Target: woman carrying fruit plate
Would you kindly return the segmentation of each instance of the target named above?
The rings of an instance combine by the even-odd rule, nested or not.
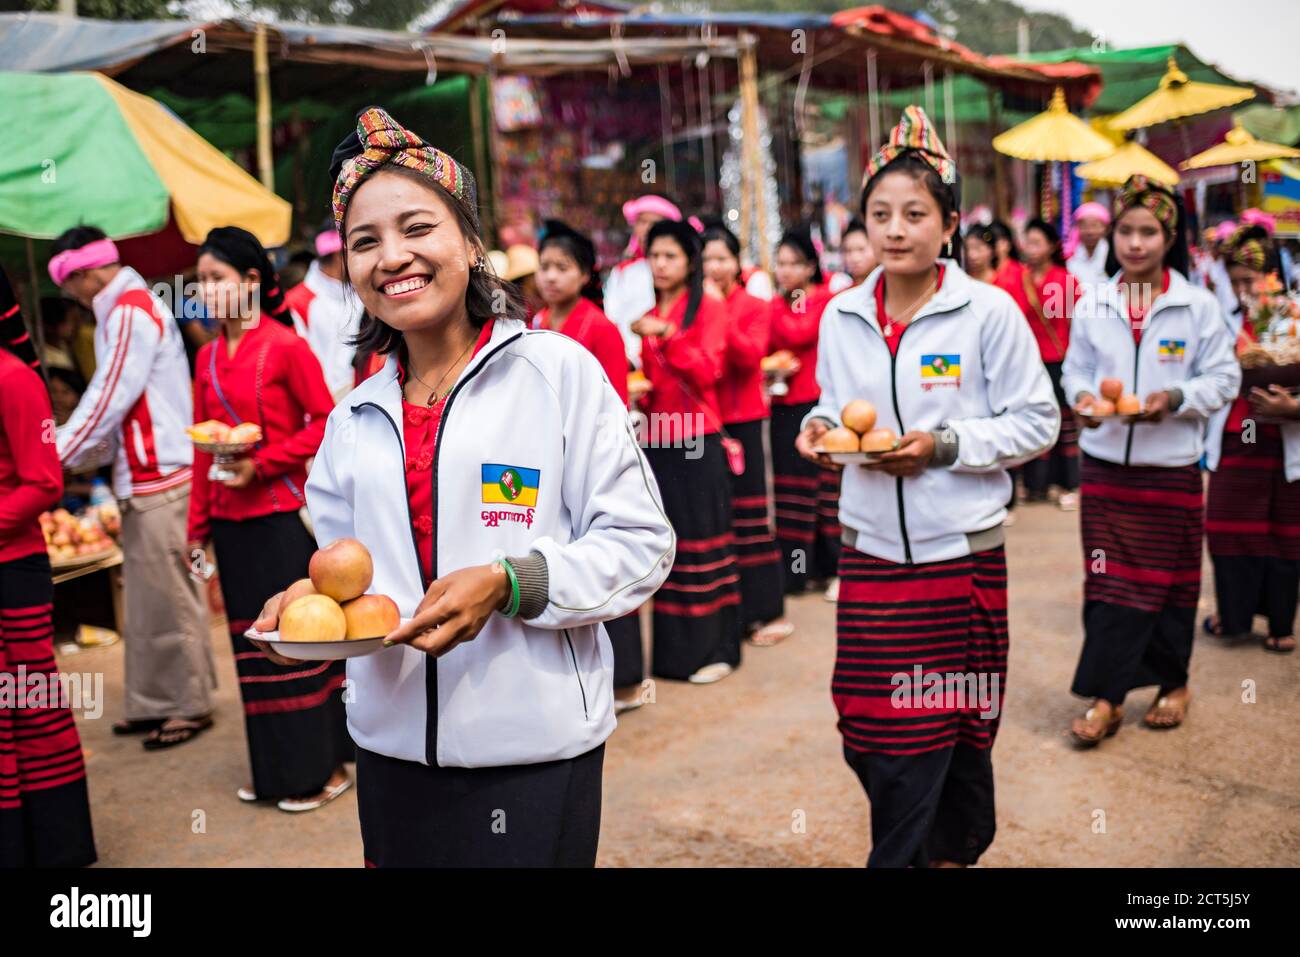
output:
[[[959,221],[955,166],[922,110],[910,105],[888,141],[868,163],[862,196],[868,234],[882,267],[864,284],[839,294],[825,310],[816,376],[822,395],[797,438],[800,453],[818,463],[847,440],[871,454],[864,464],[845,464],[839,514],[844,537],[837,616],[837,656],[831,685],[847,762],[858,776],[870,800],[872,847],[867,866],[964,866],[977,862],[996,832],[992,754],[1005,686],[1008,631],[1003,521],[1011,485],[1007,470],[1052,446],[1060,414],[1030,330],[1004,290],[971,279],[952,255]],[[984,691],[967,696],[949,685],[937,696],[914,684],[916,676],[926,685],[963,678]]]
[[[1269,618],[1265,649],[1284,654],[1295,650],[1294,626],[1300,582],[1300,538],[1292,531],[1300,526],[1300,421],[1300,405],[1289,389],[1275,382],[1252,386],[1244,385],[1234,402],[1209,421],[1212,432],[1207,438],[1207,460],[1212,473],[1207,494],[1206,539],[1214,569],[1217,614],[1208,617],[1203,625],[1209,633],[1231,639],[1250,637],[1256,612]],[[1276,260],[1268,234],[1261,226],[1249,225],[1239,228],[1226,243],[1228,276],[1241,304],[1234,317],[1241,324],[1236,336],[1238,356],[1257,340],[1250,316],[1257,289]]]
[[[599,831],[604,742],[614,728],[611,648],[601,623],[636,609],[656,591],[674,561],[674,537],[622,401],[591,354],[567,335],[527,328],[519,296],[490,271],[479,234],[474,179],[457,161],[373,106],[360,113],[356,130],[335,150],[333,203],[348,279],[365,309],[357,345],[387,355],[385,366],[341,401],[331,414],[305,492],[320,552],[311,579],[323,594],[298,597],[286,606],[284,625],[305,632],[331,625],[334,598],[351,598],[359,571],[379,606],[387,595],[404,619],[371,654],[348,659],[347,726],[357,746],[358,805],[365,860],[375,866],[594,865]],[[254,626],[261,633],[278,629],[281,595],[274,595]],[[301,663],[273,654],[279,663],[301,668]]]
[[[213,543],[244,709],[252,780],[236,792],[242,801],[275,801],[283,811],[309,811],[331,801],[351,786],[343,762],[353,760],[353,748],[346,729],[341,689],[344,681],[343,662],[318,662],[289,673],[263,658],[243,635],[260,611],[267,594],[306,577],[315,542],[298,513],[305,503],[306,464],[319,448],[333,401],[320,364],[309,343],[293,331],[292,317],[264,248],[252,234],[235,226],[213,229],[198,250],[198,275],[208,316],[220,319],[220,334],[197,353],[194,393],[195,434],[203,437],[229,429],[231,442],[246,434],[257,438],[252,452],[228,466],[230,477],[214,481],[209,475],[212,456],[196,448],[187,535],[193,551]]]
[[[1072,686],[1073,694],[1094,699],[1091,707],[1071,725],[1071,733],[1080,744],[1091,747],[1120,729],[1124,699],[1132,689],[1155,684],[1159,689],[1143,723],[1158,730],[1180,726],[1191,698],[1186,687],[1200,587],[1204,501],[1199,463],[1204,452],[1207,419],[1236,395],[1242,377],[1233,350],[1233,336],[1214,296],[1187,281],[1187,249],[1180,203],[1171,189],[1137,174],[1119,191],[1114,202],[1108,284],[1089,288],[1076,307],[1061,383],[1082,425],[1081,520],[1084,555],[1084,643]]]

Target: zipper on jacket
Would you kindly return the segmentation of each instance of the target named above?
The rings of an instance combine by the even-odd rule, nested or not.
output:
[[[576,658],[576,654],[574,650],[570,635],[568,630],[564,629],[563,634],[570,653],[579,687],[582,701],[584,716],[584,720],[589,720],[589,714],[587,701],[579,667]]]
[[[381,406],[373,402],[365,402],[351,408],[354,411],[367,406],[377,409],[389,423],[393,430],[402,454],[403,461],[405,466],[405,451],[403,434],[387,411]],[[420,574],[423,587],[427,590],[428,586],[431,582],[424,579],[422,567],[419,558],[418,544],[410,511],[409,497],[404,496],[408,519],[407,526],[410,531],[413,550],[416,560],[416,567]],[[405,475],[405,468],[402,473]]]
[[[1139,395],[1138,380],[1140,357],[1140,349],[1141,341],[1146,338],[1147,329],[1144,328],[1141,337],[1135,343],[1134,374],[1133,380],[1134,384],[1133,395]],[[1123,464],[1127,467],[1130,463],[1131,450],[1136,422],[1130,422],[1128,426],[1128,433]],[[1149,329],[1150,310],[1147,316],[1146,325]]]
[[[903,476],[896,476],[896,483],[897,503],[900,527],[904,549],[905,563],[911,565],[913,561],[909,538],[906,526],[906,518],[904,498]],[[896,384],[896,350],[890,350],[891,394],[893,405],[901,436],[906,432],[898,402]],[[901,349],[901,341],[912,324],[910,321],[899,334],[898,349]],[[888,341],[884,342],[888,350]]]

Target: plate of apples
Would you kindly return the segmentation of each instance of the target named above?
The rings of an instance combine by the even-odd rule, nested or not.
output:
[[[373,581],[373,560],[365,546],[355,539],[344,538],[316,551],[309,562],[309,577],[294,582],[281,596],[277,631],[263,632],[250,628],[244,633],[247,638],[268,643],[283,657],[306,661],[338,660],[369,655],[381,649],[383,638],[403,622],[396,603],[390,596],[365,593]]]
[[[1103,379],[1099,386],[1100,398],[1088,395],[1075,407],[1075,411],[1094,419],[1120,418],[1129,423],[1133,422],[1145,412],[1141,401],[1136,394],[1124,392],[1122,380],[1114,378]]]

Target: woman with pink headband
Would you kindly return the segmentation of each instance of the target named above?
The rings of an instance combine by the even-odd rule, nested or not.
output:
[[[627,257],[611,269],[604,288],[603,307],[607,316],[619,329],[623,337],[629,361],[633,367],[639,368],[641,361],[641,339],[630,331],[630,326],[656,306],[656,298],[652,275],[646,256],[646,238],[651,227],[661,220],[681,221],[682,215],[678,207],[663,197],[651,193],[627,201],[621,209],[632,234],[627,250]]]
[[[1082,283],[1104,283],[1107,278],[1105,266],[1110,247],[1106,236],[1111,220],[1110,212],[1101,204],[1096,202],[1088,202],[1079,206],[1074,215],[1074,224],[1066,244],[1066,267],[1071,275]]]

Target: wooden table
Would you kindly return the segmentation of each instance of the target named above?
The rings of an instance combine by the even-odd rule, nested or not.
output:
[[[102,571],[108,571],[115,626],[119,636],[123,636],[124,623],[122,601],[121,567],[123,563],[121,548],[114,547],[113,551],[102,558],[80,565],[53,569],[53,582],[55,586],[69,581]]]

